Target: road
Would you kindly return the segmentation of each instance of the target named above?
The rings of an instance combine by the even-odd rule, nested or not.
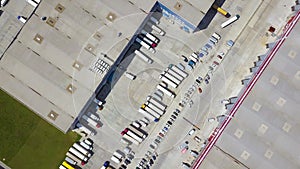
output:
[[[280,39],[276,42],[276,44],[269,54],[268,55],[266,59],[249,83],[247,87],[231,110],[230,113],[221,126],[215,130],[214,136],[212,138],[195,162],[192,168],[194,169],[198,169],[205,158],[216,142],[224,131],[226,127],[234,116],[238,109],[252,89],[262,74],[273,58],[292,30],[298,21],[300,17],[300,11],[298,11],[298,13],[286,24],[284,32]]]

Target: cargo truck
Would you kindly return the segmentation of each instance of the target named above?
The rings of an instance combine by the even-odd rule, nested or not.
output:
[[[150,102],[146,102],[145,104],[152,109],[162,116],[165,112],[165,111],[161,109],[154,104]]]
[[[82,141],[83,142],[79,142],[79,144],[83,147],[88,150],[92,150],[93,148],[93,147],[89,145]]]
[[[141,30],[142,35],[143,34],[152,41],[158,44],[160,40],[155,36],[151,33],[146,32],[145,30]]]
[[[61,164],[68,169],[76,169],[73,167],[65,161]]]
[[[169,68],[165,68],[167,69],[165,71],[169,73],[181,81],[185,80],[184,79],[184,77],[180,75],[180,74]]]
[[[152,29],[158,33],[163,36],[165,35],[165,32],[163,30],[152,23],[151,22],[147,22],[147,25],[151,27],[151,29]]]
[[[136,145],[139,145],[140,143],[138,141],[131,137],[127,134],[125,133],[122,137]]]
[[[164,75],[160,74],[159,76],[159,80],[160,79],[164,82],[171,86],[171,87],[176,88],[178,87],[178,84],[177,84],[168,78]]]
[[[148,101],[153,104],[160,108],[160,109],[165,110],[167,107],[164,103],[160,101],[153,97],[149,96],[147,97],[147,101]]]
[[[182,70],[180,69],[175,65],[174,65],[172,66],[171,67],[172,71],[173,70],[185,78],[186,76],[187,78],[188,74]]]
[[[154,116],[148,112],[141,108],[139,108],[139,112],[145,116],[147,118],[152,121],[157,122],[160,120],[158,119]]]
[[[81,164],[83,166],[87,163],[85,162],[77,157],[77,156],[74,155],[69,152],[68,153],[67,151],[66,156],[77,162],[77,164]]]
[[[182,82],[174,76],[169,73],[165,71],[161,74],[163,75],[178,85]]]
[[[72,159],[68,157],[65,157],[65,161],[72,165],[76,165],[78,163]]]
[[[139,38],[138,37],[134,40],[137,42],[145,48],[151,52],[153,53],[157,52],[154,50],[154,47],[153,49],[150,45],[143,41]]]
[[[147,55],[142,52],[138,50],[136,50],[133,52],[143,60],[148,63],[151,64],[153,63],[153,60],[147,56]]]
[[[161,90],[163,92],[167,95],[173,98],[177,97],[176,96],[176,94],[172,91],[169,89],[164,87],[159,84],[158,86],[157,84],[157,89]]]
[[[128,135],[140,143],[143,141],[143,138],[140,136],[134,133],[126,128],[127,129],[124,129],[123,133],[124,131],[124,135],[127,134]]]
[[[78,130],[79,129],[86,133],[87,134],[92,136],[95,135],[95,132],[91,131],[91,130],[84,126],[80,123],[78,122],[76,125],[77,128],[78,126]]]
[[[159,22],[155,17],[151,16],[150,19],[151,21],[157,25],[159,24]]]
[[[236,21],[241,17],[239,15],[235,15],[235,16],[229,19],[223,23],[221,25],[222,28],[224,28]]]
[[[100,124],[94,120],[85,115],[83,115],[82,118],[87,121],[87,123],[98,128],[100,128]]]
[[[152,115],[156,118],[159,119],[160,118],[160,114],[159,114],[155,111],[149,107],[143,104],[141,108],[143,109]]]
[[[88,112],[87,115],[92,119],[96,121],[100,121],[100,118],[94,114],[90,112]]]
[[[156,43],[152,41],[143,34],[141,34],[137,36],[141,39],[141,40],[145,42],[153,48],[154,48],[158,45]]]
[[[144,139],[148,136],[139,130],[131,126],[127,126],[129,127],[125,128],[131,131],[140,137]]]
[[[70,147],[69,150],[70,154],[71,153],[83,161],[86,162],[88,161],[88,158],[83,154],[74,148],[72,147]]]
[[[74,143],[72,147],[74,148],[83,154],[88,157],[91,157],[91,153],[83,147],[77,143]]]

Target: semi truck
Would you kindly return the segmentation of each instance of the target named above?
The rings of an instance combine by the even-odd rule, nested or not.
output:
[[[161,90],[163,92],[167,95],[173,98],[177,97],[176,96],[176,94],[172,91],[169,89],[164,87],[159,84],[158,86],[157,84],[157,89]]]
[[[125,134],[127,134],[128,135],[140,143],[143,141],[143,138],[140,136],[131,131],[131,130],[126,129],[124,130]]]
[[[78,163],[72,159],[68,157],[65,157],[65,161],[69,163],[69,164],[76,165]]]
[[[93,148],[93,147],[89,145],[82,141],[83,142],[79,142],[79,144],[83,147],[88,150],[92,150]]]
[[[157,51],[153,50],[155,49],[150,46],[150,45],[143,41],[138,37],[134,40],[143,46],[145,48],[151,52],[154,53]]]
[[[73,167],[65,161],[61,164],[68,169],[76,169]]]
[[[159,23],[159,22],[155,17],[151,16],[150,19],[150,20],[156,24],[157,26]]]
[[[147,25],[151,27],[151,29],[152,29],[158,33],[163,36],[165,35],[165,32],[163,30],[152,23],[151,22],[147,22]]]
[[[160,118],[160,114],[155,111],[149,107],[144,104],[140,107],[158,119]]]
[[[170,68],[185,78],[189,75],[188,74],[182,70],[180,69],[175,65],[174,65]]]
[[[174,76],[169,73],[165,71],[162,73],[162,74],[169,79],[178,85],[182,82]]]
[[[145,36],[151,40],[156,43],[159,43],[160,40],[155,36],[151,33],[146,32],[145,30],[141,30],[141,33],[145,35]]]
[[[138,135],[144,139],[148,136],[147,135],[141,131],[134,127],[129,125],[127,128],[128,129]]]
[[[148,63],[151,64],[153,63],[153,60],[147,56],[147,55],[142,52],[138,50],[136,50],[133,52],[143,60]]]
[[[77,143],[74,143],[72,147],[74,148],[83,154],[88,157],[91,157],[91,153],[83,147]]]
[[[67,151],[66,156],[77,162],[77,164],[81,164],[82,166],[86,164],[86,162],[85,162],[77,157],[77,156],[74,155],[69,152],[68,153]]]
[[[145,116],[147,118],[152,121],[157,122],[160,120],[158,119],[154,116],[148,112],[141,108],[139,108],[139,112]]]
[[[137,36],[141,39],[141,40],[145,42],[153,48],[155,48],[157,45],[158,44],[152,41],[143,34],[141,34]]]
[[[127,134],[125,133],[122,137],[127,140],[131,142],[136,145],[139,145],[140,143],[138,141],[131,137]]]
[[[163,110],[158,107],[154,104],[148,101],[148,102],[145,103],[146,105],[158,113],[162,116],[165,112],[165,110]]]
[[[159,80],[160,79],[164,82],[171,86],[171,87],[176,88],[178,87],[178,84],[177,84],[168,78],[164,75],[160,74],[159,76]]]
[[[229,19],[223,23],[221,25],[222,28],[224,28],[231,24],[240,18],[240,16],[239,15],[235,15],[235,16]]]
[[[86,162],[88,161],[88,158],[83,154],[74,148],[72,147],[70,147],[69,150],[70,154],[71,153],[83,161]]]
[[[148,101],[153,104],[160,108],[160,109],[165,110],[167,107],[164,103],[160,101],[153,97],[149,96],[147,97],[147,101]]]
[[[94,120],[85,115],[83,115],[82,118],[87,121],[87,123],[95,127],[100,128],[100,124]]]
[[[92,119],[96,121],[100,121],[100,118],[91,112],[88,112],[87,115]]]
[[[118,164],[119,164],[122,160],[113,155],[111,158],[112,161]]]
[[[180,75],[180,74],[169,68],[165,68],[167,69],[165,71],[169,73],[181,81],[185,80],[184,79],[184,77]]]
[[[78,130],[79,129],[86,133],[87,134],[92,136],[96,134],[94,133],[96,132],[92,131],[86,127],[82,125],[82,124],[78,122],[76,125],[77,128],[78,126]]]

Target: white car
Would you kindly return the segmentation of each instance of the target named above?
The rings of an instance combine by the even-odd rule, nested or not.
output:
[[[196,129],[192,128],[194,129],[191,129],[188,133],[188,135],[193,135],[195,133]]]

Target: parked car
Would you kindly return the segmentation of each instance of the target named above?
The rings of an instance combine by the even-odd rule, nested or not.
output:
[[[188,133],[188,135],[193,135],[195,133],[196,129],[192,128],[194,129],[191,129]]]

